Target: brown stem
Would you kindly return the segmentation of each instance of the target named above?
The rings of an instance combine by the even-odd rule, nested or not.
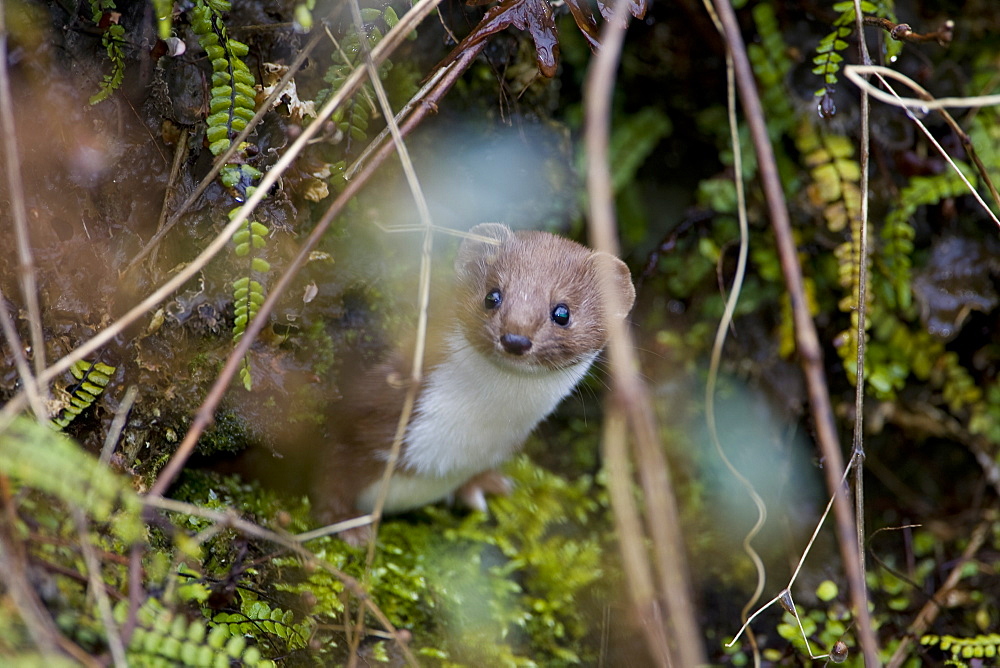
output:
[[[85,666],[96,668],[101,664],[69,639],[62,635],[32,585],[28,571],[27,556],[22,542],[17,535],[17,519],[7,478],[0,474],[0,570],[3,574],[3,581],[32,641],[42,655],[62,652]]]
[[[903,23],[897,24],[885,18],[870,16],[864,16],[862,20],[864,25],[879,27],[886,31],[893,40],[919,43],[933,41],[944,47],[949,45],[953,37],[954,21],[950,20],[945,21],[936,31],[924,34],[914,32],[909,24]]]
[[[807,383],[811,411],[819,445],[824,459],[824,470],[829,490],[834,497],[834,515],[840,549],[850,589],[860,642],[867,665],[878,665],[876,640],[872,628],[868,608],[866,587],[858,559],[858,547],[850,504],[846,496],[840,493],[841,477],[844,466],[831,404],[823,372],[823,358],[815,326],[809,314],[797,252],[774,155],[767,132],[763,111],[739,26],[729,0],[713,0],[724,27],[732,52],[741,99],[759,164],[762,184],[770,215],[778,252],[793,310],[797,348]]]
[[[958,561],[944,582],[929,601],[924,605],[908,628],[908,634],[904,636],[887,664],[887,668],[897,668],[903,664],[914,638],[923,634],[935,620],[945,605],[945,601],[961,580],[963,571],[966,565],[984,544],[989,530],[995,523],[991,520],[984,520],[973,530],[969,543]]]
[[[47,386],[37,379],[45,369],[45,351],[35,265],[30,247],[28,218],[23,193],[20,159],[16,137],[10,80],[7,65],[7,30],[3,14],[4,8],[0,4],[0,130],[2,138],[2,149],[10,202],[9,207],[14,224],[15,237],[20,266],[22,293],[28,313],[34,363],[34,375],[21,378],[25,383],[35,385],[34,392],[44,399],[48,396]]]
[[[620,540],[623,557],[630,566],[628,576],[633,602],[643,617],[643,632],[652,655],[659,665],[692,666],[704,664],[705,660],[691,597],[679,516],[672,491],[668,464],[662,450],[648,389],[637,373],[639,368],[631,335],[623,321],[613,318],[608,322],[613,411],[609,411],[608,420],[625,419],[631,432],[636,463],[647,509],[646,529],[651,540],[658,582],[658,598],[665,604],[669,631],[665,635],[655,591],[650,584],[653,580],[636,511],[632,505],[614,508],[623,534]],[[617,0],[612,18],[606,22],[601,39],[601,47],[589,71],[584,91],[587,117],[586,142],[588,157],[587,183],[591,206],[589,232],[595,249],[617,256],[618,249],[609,164],[609,138],[612,93],[625,31],[628,0]],[[606,434],[620,437],[606,440],[604,446],[609,470],[618,472],[608,484],[620,489],[612,495],[620,500],[632,487],[622,425]],[[617,290],[604,289],[605,311],[609,313],[621,312]]]

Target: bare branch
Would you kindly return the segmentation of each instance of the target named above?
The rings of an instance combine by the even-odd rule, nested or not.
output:
[[[909,24],[903,23],[897,24],[884,18],[872,16],[863,16],[863,25],[879,27],[886,31],[893,40],[917,43],[933,41],[944,47],[948,46],[953,38],[954,26],[954,21],[950,20],[945,21],[936,31],[924,34],[914,32]]]

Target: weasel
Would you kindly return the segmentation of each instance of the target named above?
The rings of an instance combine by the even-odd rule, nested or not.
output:
[[[399,513],[457,495],[475,508],[485,509],[484,493],[506,493],[509,483],[493,470],[518,451],[532,430],[576,387],[608,340],[602,293],[603,271],[614,278],[607,285],[618,292],[620,311],[609,316],[624,319],[634,303],[635,292],[627,266],[621,260],[546,232],[514,231],[502,224],[486,223],[475,226],[460,247],[455,263],[455,289],[450,313],[430,331],[425,371],[382,511]],[[341,383],[345,395],[350,395],[331,420],[332,452],[325,452],[313,484],[313,497],[321,521],[330,522],[373,511],[405,395],[410,350],[401,350],[350,385]]]

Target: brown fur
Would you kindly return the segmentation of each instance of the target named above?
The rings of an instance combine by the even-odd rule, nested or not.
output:
[[[450,332],[460,331],[477,352],[510,374],[549,374],[593,355],[606,344],[607,336],[598,264],[609,263],[623,311],[615,316],[625,318],[636,297],[626,265],[619,260],[591,250],[572,241],[543,232],[516,232],[497,224],[481,224],[470,232],[497,243],[469,239],[462,243],[456,262],[456,290],[451,314],[433,321],[425,367],[425,379],[445,360],[442,339]],[[386,455],[394,437],[408,382],[412,347],[404,347],[353,382],[342,378],[341,389],[346,399],[330,414],[330,437],[314,475],[311,494],[321,520],[331,523],[359,514],[355,505],[360,492],[383,475]],[[493,493],[504,491],[503,480],[487,469],[457,492],[461,498],[475,498],[477,490]],[[504,333],[527,337],[531,343],[529,350],[513,355],[500,342]],[[564,328],[554,323],[550,314],[557,303],[568,306],[571,320]],[[484,297],[496,287],[503,291],[503,302],[495,309],[484,308]],[[417,410],[411,417],[411,426],[423,418]],[[398,470],[407,471],[402,460]]]

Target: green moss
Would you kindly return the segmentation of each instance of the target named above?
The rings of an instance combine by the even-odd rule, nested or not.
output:
[[[588,633],[590,611],[583,604],[607,583],[604,546],[603,496],[587,476],[571,482],[540,469],[521,456],[506,469],[517,485],[511,496],[491,501],[492,519],[478,512],[462,516],[446,508],[432,507],[410,518],[391,518],[382,525],[376,559],[367,577],[370,596],[396,625],[413,631],[415,651],[459,665],[522,665],[530,660],[552,665],[585,661],[593,656]],[[321,619],[340,620],[344,612],[344,584],[323,570],[313,570],[298,581],[292,576],[276,586],[278,590],[316,600],[311,613]],[[365,577],[363,552],[332,538],[314,540],[308,546],[321,558],[358,579]],[[296,559],[279,558],[274,565],[287,575],[299,567]]]

